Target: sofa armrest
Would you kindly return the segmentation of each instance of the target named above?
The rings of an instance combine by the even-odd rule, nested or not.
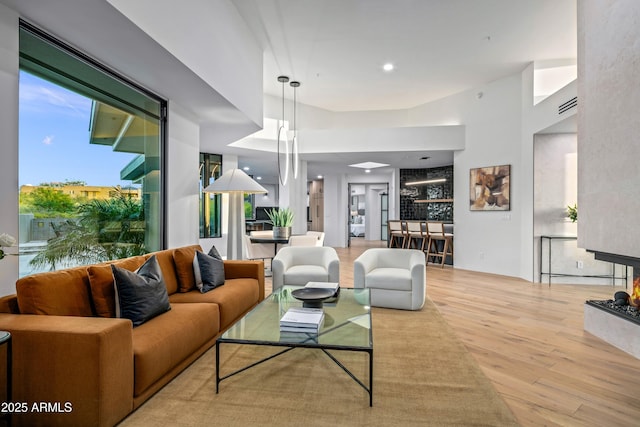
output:
[[[224,263],[225,279],[246,278],[253,278],[258,281],[259,289],[259,301],[262,301],[265,297],[265,286],[264,265],[264,261],[260,260],[225,260]]]
[[[0,314],[0,329],[11,332],[12,360],[12,401],[25,402],[30,406],[26,413],[13,413],[12,425],[113,426],[133,410],[133,350],[131,321],[124,319],[12,314]],[[42,402],[54,404],[60,401],[60,412],[47,411],[39,412],[31,410],[33,404]]]

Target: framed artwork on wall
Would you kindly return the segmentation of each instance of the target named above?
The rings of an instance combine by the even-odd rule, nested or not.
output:
[[[510,210],[510,165],[502,165],[498,166],[475,168],[470,169],[470,211],[490,211],[495,210],[502,211],[506,211]]]

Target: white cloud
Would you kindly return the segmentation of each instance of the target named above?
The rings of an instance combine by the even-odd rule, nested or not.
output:
[[[54,136],[50,135],[48,135],[43,139],[42,143],[45,145],[51,145],[53,142]]]
[[[89,117],[91,106],[91,101],[87,98],[75,93],[47,82],[42,83],[29,81],[21,81],[19,94],[20,98],[20,107],[28,111],[37,112],[55,113],[78,117]]]

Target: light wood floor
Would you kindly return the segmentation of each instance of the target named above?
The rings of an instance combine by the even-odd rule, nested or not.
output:
[[[548,285],[528,282],[520,279],[428,265],[427,270],[427,293],[452,328],[478,362],[482,369],[523,426],[640,426],[640,361],[593,336],[583,331],[583,302],[588,299],[610,299],[615,291],[612,286]],[[341,284],[353,286],[353,260],[369,247],[384,247],[384,243],[353,239],[351,248],[336,248],[341,260]],[[624,290],[618,286],[615,290]]]

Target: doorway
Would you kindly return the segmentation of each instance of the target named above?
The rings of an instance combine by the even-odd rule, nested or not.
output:
[[[348,183],[348,202],[347,223],[349,224],[347,232],[347,246],[350,247],[352,239],[371,240],[386,240],[386,234],[383,235],[382,221],[384,213],[388,210],[388,206],[382,206],[382,201],[381,194],[388,194],[389,183]]]

